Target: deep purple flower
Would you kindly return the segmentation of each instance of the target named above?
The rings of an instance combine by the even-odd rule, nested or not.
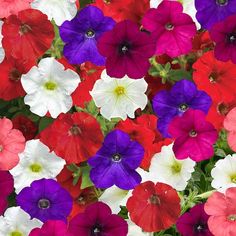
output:
[[[101,202],[97,202],[87,207],[84,213],[80,213],[71,220],[69,226],[69,230],[73,235],[86,236],[126,236],[128,232],[128,225],[124,219],[119,216],[112,213],[110,207],[105,204]]]
[[[66,221],[67,216],[69,215],[72,208],[72,198],[68,192],[58,184],[55,180],[51,179],[41,179],[32,182],[30,187],[26,187],[18,194],[17,199],[17,204],[24,210],[33,218],[36,218],[44,222],[48,220],[61,220]]]
[[[155,42],[153,38],[145,32],[141,32],[137,24],[129,20],[125,20],[116,24],[116,26],[111,31],[104,33],[102,37],[98,40],[98,47],[99,51],[103,56],[107,57],[106,62],[106,67],[107,73],[110,77],[121,78],[127,75],[131,78],[137,79],[145,76],[150,66],[149,62],[149,58],[154,55],[155,49]]]
[[[70,21],[66,21],[61,25],[59,29],[61,38],[66,44],[64,48],[64,54],[71,64],[80,64],[89,61],[97,65],[104,65],[105,61],[104,57],[99,54],[97,47],[97,41],[101,36],[105,32],[112,29],[115,25],[115,21],[109,17],[105,17],[100,9],[94,6],[87,6],[81,10],[75,18]]]
[[[105,137],[103,145],[93,157],[88,160],[89,165],[93,167],[90,173],[90,177],[96,187],[101,188],[108,188],[115,184],[119,188],[127,190],[132,189],[141,182],[141,176],[135,171],[140,165],[144,155],[144,149],[139,143],[135,141],[131,141],[129,135],[124,132],[120,130],[114,130]]]
[[[196,16],[196,17],[198,21],[201,25],[204,28],[209,30],[216,23],[223,20],[229,16],[236,13],[236,0],[195,0],[195,6],[197,11]]]
[[[157,127],[164,137],[169,137],[171,136],[167,133],[169,124],[175,116],[180,116],[186,111],[190,108],[198,110],[202,110],[203,112],[207,114],[212,102],[212,101],[209,95],[203,91],[199,91],[194,83],[188,80],[183,79],[183,80],[176,82],[170,91],[163,90],[157,93],[153,99],[153,107],[154,111],[158,117],[158,122]]]
[[[177,228],[177,229],[182,236],[212,236],[213,234],[209,231],[207,222],[209,217],[210,216],[206,214],[204,210],[204,203],[199,203],[201,204],[196,205],[187,212],[182,215],[181,215],[176,224]]]
[[[213,145],[216,141],[218,137],[218,133],[212,124],[206,121],[206,116],[203,111],[190,109],[184,113],[181,117],[175,117],[169,125],[168,130],[171,136],[175,139],[173,147],[173,150],[177,159],[184,159],[188,158],[188,157],[197,162],[205,160],[211,158],[214,154],[214,150]]]
[[[217,59],[225,62],[229,60],[233,60],[231,61],[236,64],[236,15],[232,15],[234,16],[230,16],[225,20],[214,25],[211,30],[210,33],[212,40],[216,42],[215,51],[215,56]],[[236,4],[235,2],[235,6],[236,8]]]

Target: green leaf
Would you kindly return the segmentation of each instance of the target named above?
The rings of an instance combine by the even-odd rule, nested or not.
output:
[[[81,189],[84,189],[88,187],[94,186],[94,185],[91,180],[90,177],[90,169],[92,169],[88,166],[84,166],[86,167],[81,167],[82,174],[82,178]]]
[[[47,117],[42,117],[39,122],[39,132],[40,132],[50,125],[54,120],[53,118]]]
[[[190,72],[189,72],[185,70],[179,69],[177,70],[170,70],[169,73],[169,79],[172,81],[178,81],[184,79],[186,79],[191,80],[192,76]]]

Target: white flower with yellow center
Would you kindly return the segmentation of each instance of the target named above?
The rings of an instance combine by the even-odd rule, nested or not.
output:
[[[57,156],[54,152],[50,152],[49,148],[45,145],[39,140],[31,140],[26,142],[26,146],[24,152],[19,154],[20,160],[17,166],[10,170],[10,172],[14,179],[14,186],[17,194],[24,188],[28,186],[35,180],[45,178],[52,179],[56,177],[61,171],[65,165],[65,161],[61,158]]]
[[[27,94],[24,99],[25,104],[29,105],[32,112],[40,116],[45,116],[48,111],[53,118],[55,118],[61,113],[65,113],[69,111],[73,104],[71,96],[70,96],[77,87],[80,81],[80,77],[77,73],[70,69],[64,70],[64,66],[60,63],[54,58],[43,58],[39,63],[38,67],[34,66],[28,73],[22,76],[21,81],[23,87]]]
[[[41,227],[43,223],[40,221],[36,219],[30,219],[31,217],[23,210],[19,207],[10,207],[5,211],[4,216],[0,216],[0,236],[28,236],[32,229]]]
[[[49,21],[50,20],[54,19],[56,25],[60,26],[64,21],[73,19],[76,16],[77,12],[76,0],[35,0],[31,3],[31,7],[34,9],[38,9],[39,10],[48,16]]]
[[[126,76],[120,79],[112,78],[107,75],[106,70],[104,70],[101,75],[101,79],[97,80],[94,85],[93,89],[90,93],[94,101],[96,106],[101,108],[100,112],[102,116],[109,120],[112,118],[120,118],[124,120],[128,117],[133,118],[135,117],[135,111],[139,108],[143,109],[146,107],[148,99],[145,93],[148,85],[144,79],[138,79],[134,80]]]
[[[5,52],[2,46],[2,39],[3,37],[1,31],[2,33],[2,28],[3,22],[4,21],[0,20],[0,64],[2,62],[5,57]]]
[[[213,179],[211,186],[221,192],[225,192],[226,189],[232,187],[236,187],[236,154],[231,155],[227,155],[225,158],[220,160],[216,162],[215,167],[212,169],[211,174],[211,175]]]
[[[192,160],[189,158],[182,160],[177,160],[172,149],[173,148],[173,144],[171,144],[167,146],[163,146],[160,153],[155,154],[152,159],[148,174],[149,180],[151,180],[154,182],[160,182],[165,183],[171,186],[177,190],[178,191],[183,191],[186,187],[191,176],[192,172],[194,172],[194,167],[196,163]]]

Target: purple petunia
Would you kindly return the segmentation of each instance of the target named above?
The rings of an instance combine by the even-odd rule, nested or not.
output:
[[[188,80],[183,79],[183,80],[176,82],[170,91],[163,90],[157,93],[153,99],[153,107],[154,111],[158,117],[158,122],[157,126],[159,131],[161,132],[164,137],[171,137],[168,133],[168,126],[169,124],[175,116],[180,116],[186,111],[190,108],[197,110],[200,110],[207,114],[208,111],[211,105],[212,101],[209,95],[203,91],[199,91],[194,83]]]
[[[87,6],[81,10],[75,18],[70,21],[66,21],[61,25],[59,29],[61,38],[66,44],[64,48],[64,54],[71,64],[80,64],[89,61],[97,65],[104,65],[106,59],[98,52],[97,45],[97,40],[101,37],[103,33],[114,28],[115,22],[112,18],[104,16],[102,11],[98,8],[94,6]]]
[[[236,13],[236,0],[195,0],[195,6],[197,10],[196,18],[198,20],[202,27],[209,30],[216,23],[223,20],[229,16]]]
[[[196,205],[192,208],[191,208],[189,212],[184,213],[178,220],[176,224],[177,228],[177,229],[181,234],[183,236],[212,236],[213,234],[209,231],[207,222],[209,218],[209,217],[204,210],[204,203],[199,203],[201,204]]]
[[[107,73],[110,77],[121,78],[126,75],[131,78],[136,79],[141,78],[145,76],[150,66],[149,62],[149,58],[154,55],[155,49],[155,42],[153,38],[148,34],[139,30],[139,26],[135,23],[129,20],[125,20],[116,24],[114,28],[110,31],[103,34],[103,36],[99,39],[98,43],[98,47],[99,51],[102,55],[106,57],[106,67]]]
[[[58,184],[55,180],[51,179],[41,179],[33,182],[30,186],[25,188],[21,190],[17,197],[17,204],[24,210],[33,218],[36,218],[44,222],[48,220],[61,220],[66,221],[67,216],[69,215],[72,208],[72,198],[68,192]]]
[[[141,176],[135,171],[140,165],[144,155],[144,149],[139,143],[135,141],[131,141],[129,135],[124,132],[120,130],[114,130],[105,137],[103,145],[95,155],[87,161],[92,168],[90,173],[90,177],[96,187],[101,188],[108,188],[114,185],[122,189],[128,190],[133,188],[141,182]]]
[[[96,202],[86,208],[84,213],[79,214],[72,219],[69,225],[69,232],[73,234],[71,235],[88,236],[126,236],[128,232],[128,225],[126,221],[119,216],[112,213],[110,207],[105,204],[101,202]]]

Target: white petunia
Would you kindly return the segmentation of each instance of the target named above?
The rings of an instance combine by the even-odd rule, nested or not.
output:
[[[43,223],[36,219],[31,220],[29,215],[19,207],[11,207],[6,210],[4,214],[4,218],[2,215],[0,218],[0,236],[28,236],[32,229],[36,228],[41,227]]]
[[[146,107],[148,99],[145,93],[147,89],[147,82],[143,79],[139,79],[135,80],[130,78],[126,76],[120,79],[112,78],[107,75],[105,70],[101,74],[101,79],[97,80],[94,86],[92,91],[90,93],[97,107],[101,107],[100,112],[102,116],[109,120],[112,118],[122,118],[124,121],[128,115],[131,119],[135,117],[135,111],[139,108],[143,109]]]
[[[31,140],[26,142],[26,146],[24,152],[19,155],[20,160],[17,166],[13,168],[10,172],[13,176],[14,180],[14,186],[17,194],[25,187],[28,186],[35,180],[46,178],[50,179],[51,178],[55,178],[61,171],[65,165],[65,161],[59,157],[53,152],[50,153],[50,149],[39,140]]]
[[[39,63],[38,67],[34,66],[26,75],[22,75],[21,82],[23,87],[27,94],[24,99],[25,104],[29,105],[32,112],[42,117],[49,111],[51,116],[55,118],[61,113],[65,113],[69,111],[73,104],[71,96],[72,92],[76,89],[80,81],[80,77],[77,73],[70,69],[64,70],[64,66],[60,63],[54,58],[43,58]]]
[[[60,26],[64,21],[73,19],[76,16],[77,12],[76,0],[35,0],[31,3],[31,7],[34,9],[38,9],[39,10],[48,16],[49,21],[50,20],[54,19],[56,25]]]
[[[105,191],[101,196],[99,199],[101,201],[105,203],[111,208],[112,212],[116,214],[119,213],[121,209],[120,206],[126,206],[126,203],[128,199],[132,194],[130,193],[133,191],[129,191],[121,189],[115,186],[113,186],[109,188],[105,190]]]
[[[230,187],[236,187],[236,154],[231,155],[227,155],[225,158],[220,160],[216,162],[215,167],[212,169],[211,174],[213,180],[211,184],[211,186],[221,192],[225,192],[226,189]]]
[[[154,182],[160,182],[165,183],[171,186],[177,190],[178,191],[183,191],[186,187],[188,182],[191,177],[192,172],[194,172],[194,167],[196,163],[192,160],[189,158],[182,160],[178,160],[175,156],[173,150],[172,151],[173,144],[170,144],[170,145],[162,147],[161,152],[154,155],[151,162],[151,166],[150,166],[148,175],[149,179],[153,181]]]
[[[183,12],[187,14],[192,18],[196,25],[197,29],[200,29],[201,27],[199,23],[196,18],[196,14],[197,10],[196,11],[194,0],[172,0],[174,1],[178,1],[182,3],[183,7]],[[151,0],[150,3],[150,7],[153,8],[157,8],[157,6],[164,0]]]
[[[127,236],[150,236],[154,234],[152,233],[143,232],[142,229],[130,220],[126,220],[128,224],[128,232]]]
[[[0,20],[0,64],[2,62],[5,57],[5,52],[2,46],[2,39],[3,37],[1,31],[2,33],[2,28],[3,22],[4,21]]]

